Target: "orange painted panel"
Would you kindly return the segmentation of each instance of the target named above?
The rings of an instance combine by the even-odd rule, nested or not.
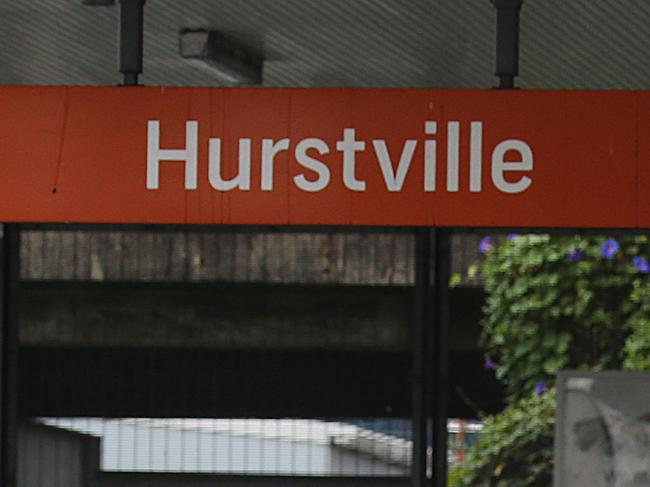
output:
[[[650,228],[650,93],[644,92],[639,92],[637,96],[639,100],[638,115],[638,174],[636,192],[638,199],[637,226],[640,228]]]
[[[575,227],[611,227],[630,228],[635,226],[636,139],[636,97],[634,93],[616,92],[534,92],[527,91],[490,93],[450,91],[442,94],[445,120],[461,120],[460,187],[458,192],[442,191],[439,195],[440,202],[438,222],[442,225],[471,226]],[[505,180],[518,183],[523,176],[531,179],[528,189],[515,194],[498,190],[493,181],[493,150],[502,142],[510,139],[525,141],[532,151],[534,168],[530,171],[508,171]],[[482,183],[481,192],[470,192],[468,179],[469,163],[469,123],[472,119],[483,123]],[[514,161],[521,161],[521,153],[505,154]]]
[[[5,87],[0,89],[0,221],[49,222],[338,225],[603,228],[650,228],[650,193],[643,190],[650,182],[650,95],[636,92],[350,89],[274,89]]]

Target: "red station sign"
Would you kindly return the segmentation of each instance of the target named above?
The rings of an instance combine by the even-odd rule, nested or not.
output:
[[[650,228],[650,127],[650,94],[644,92],[346,89],[226,89],[81,87],[4,87],[0,89],[0,222],[47,222],[342,225],[609,228]]]

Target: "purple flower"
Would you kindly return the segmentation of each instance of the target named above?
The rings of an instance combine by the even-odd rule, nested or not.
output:
[[[489,357],[486,357],[484,363],[484,368],[487,369],[495,369],[497,364]]]
[[[485,254],[489,252],[492,247],[492,238],[489,236],[485,236],[480,242],[478,246],[478,250],[481,254]]]
[[[506,239],[510,241],[515,240],[521,236],[518,234],[514,234],[514,233],[512,234],[508,234]]]
[[[650,272],[650,266],[648,262],[645,258],[637,256],[635,256],[632,260],[633,266],[636,268],[637,272],[645,274]]]
[[[535,395],[540,396],[548,392],[548,387],[546,383],[542,380],[537,383],[534,390]]]
[[[612,238],[608,238],[610,239],[605,240],[601,246],[601,255],[604,259],[609,260],[613,259],[619,251],[620,247],[617,241]]]
[[[575,249],[568,252],[567,257],[573,262],[577,262],[583,260],[585,256],[585,252],[583,250]]]

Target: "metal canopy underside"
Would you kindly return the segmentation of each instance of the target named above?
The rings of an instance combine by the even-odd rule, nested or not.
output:
[[[178,53],[178,32],[184,28],[208,28],[222,31],[264,52],[264,86],[474,87],[487,88],[495,86],[494,65],[495,11],[489,0],[186,0],[149,0],[145,8],[145,68],[141,81],[148,85],[221,86],[220,79],[200,62],[182,59]],[[526,0],[522,12],[521,66],[518,87],[527,88],[646,89],[650,78],[647,45],[650,38],[650,3],[646,0]],[[0,84],[69,85],[113,85],[119,83],[116,54],[118,7],[84,7],[81,0],[13,0],[0,3]]]

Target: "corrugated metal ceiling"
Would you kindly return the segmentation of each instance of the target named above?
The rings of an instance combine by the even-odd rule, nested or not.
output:
[[[228,33],[265,52],[264,86],[492,87],[496,82],[493,71],[495,11],[489,0],[176,0],[149,0],[145,9],[145,71],[141,82],[151,85],[219,86],[219,79],[199,63],[182,59],[178,53],[178,32],[184,28],[209,28]],[[517,84],[523,88],[609,88],[646,89],[650,76],[647,47],[650,36],[650,3],[646,0],[526,0],[522,14],[521,76]],[[41,84],[111,85],[120,82],[116,67],[117,7],[86,7],[78,0],[13,0],[0,4],[0,84]]]

